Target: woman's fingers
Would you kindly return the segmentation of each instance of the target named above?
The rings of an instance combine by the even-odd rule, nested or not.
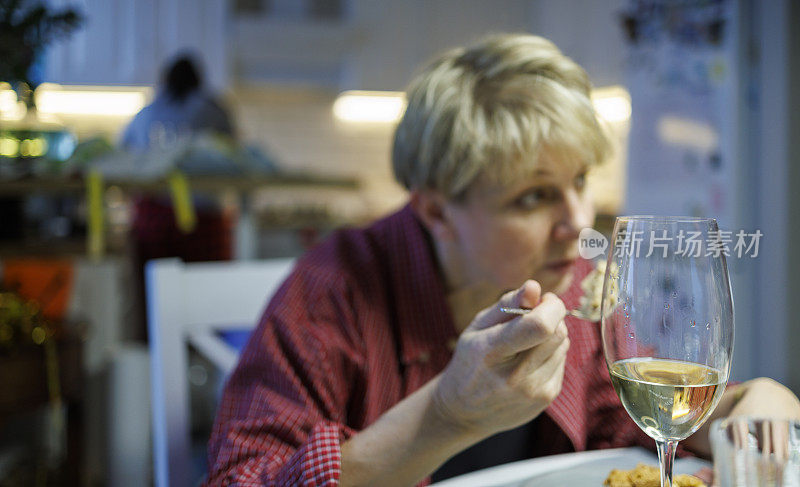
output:
[[[768,422],[771,429],[772,451],[776,459],[783,461],[787,460],[789,457],[789,421],[776,419],[774,420],[769,420]]]
[[[768,420],[761,423],[761,433],[763,442],[762,453],[764,456],[769,457],[772,452],[773,454],[773,446],[771,436],[771,422]]]
[[[734,422],[733,435],[733,439],[734,445],[738,448],[743,448],[749,435],[748,428],[746,422],[740,421]]]
[[[546,374],[549,372],[544,369],[545,364],[555,358],[555,360],[565,359],[569,344],[568,334],[565,322],[561,321],[554,332],[546,341],[535,347],[527,350],[518,354],[518,360],[509,375],[509,382],[521,382],[536,374]]]
[[[539,283],[533,280],[527,280],[519,289],[505,293],[495,305],[485,309],[479,313],[469,326],[467,330],[479,330],[489,328],[500,323],[508,322],[516,317],[503,311],[500,308],[533,308],[538,305],[541,297],[541,287]]]
[[[533,348],[548,341],[556,332],[566,316],[566,310],[562,301],[553,294],[547,293],[532,311],[515,319],[487,331],[490,351],[487,355],[488,360],[501,361],[513,357],[517,354]],[[566,337],[566,326],[561,329],[563,333],[561,340]]]
[[[527,380],[528,392],[534,396],[540,398],[548,404],[554,400],[560,392],[566,361],[566,357],[569,346],[569,339],[562,341],[552,353],[538,366],[529,368],[530,372],[526,376]]]
[[[541,287],[534,281],[527,281],[519,290],[504,295],[496,305],[482,311],[461,336],[453,358],[443,373],[437,389],[439,408],[455,422],[490,433],[505,429],[540,414],[560,393],[569,343],[564,319],[566,312],[563,302],[551,293],[541,296]],[[500,307],[533,308],[520,317],[501,312]]]

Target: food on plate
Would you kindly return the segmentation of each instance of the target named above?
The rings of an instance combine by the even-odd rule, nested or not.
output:
[[[605,260],[599,260],[597,266],[581,281],[581,287],[583,291],[583,295],[580,299],[579,306],[577,311],[584,317],[591,321],[600,321],[601,317],[601,305],[603,294],[603,288],[604,280],[607,264]],[[612,262],[610,270],[611,279],[609,282],[610,288],[607,298],[609,302],[607,307],[608,313],[616,307],[618,300],[618,280],[619,268],[616,262]]]
[[[633,470],[624,470],[614,469],[610,472],[603,485],[609,487],[660,487],[660,472],[658,467],[639,463]],[[707,487],[706,484],[696,477],[690,475],[682,474],[674,476],[672,484],[676,487]]]

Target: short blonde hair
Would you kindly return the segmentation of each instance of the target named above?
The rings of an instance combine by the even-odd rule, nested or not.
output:
[[[489,36],[471,47],[451,50],[438,57],[413,80],[407,91],[407,109],[395,132],[392,160],[396,178],[410,190],[425,188],[439,190],[452,199],[460,199],[479,175],[484,174],[500,182],[508,182],[534,169],[542,148],[548,148],[592,164],[604,160],[610,151],[609,139],[597,118],[590,99],[591,84],[585,71],[545,38],[525,34],[504,34]]]

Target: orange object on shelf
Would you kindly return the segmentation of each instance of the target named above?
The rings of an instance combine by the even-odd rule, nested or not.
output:
[[[47,319],[57,321],[63,320],[68,306],[72,291],[74,269],[73,262],[66,260],[23,259],[12,259],[3,262],[3,287],[16,293],[23,298],[36,302],[41,308],[42,316]]]

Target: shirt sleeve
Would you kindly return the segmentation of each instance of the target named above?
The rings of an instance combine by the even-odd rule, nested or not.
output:
[[[294,274],[276,295],[243,352],[240,362],[226,385],[209,445],[209,473],[207,485],[268,486],[321,486],[338,485],[341,465],[341,443],[355,432],[346,425],[346,407],[359,360],[356,346],[349,335],[338,330],[350,318],[343,293],[329,292],[323,300]]]
[[[587,449],[597,449],[641,446],[653,451],[656,442],[641,430],[627,413],[613,388],[601,348],[593,356],[593,369],[598,372],[593,375],[588,396],[587,407],[588,432]]]

